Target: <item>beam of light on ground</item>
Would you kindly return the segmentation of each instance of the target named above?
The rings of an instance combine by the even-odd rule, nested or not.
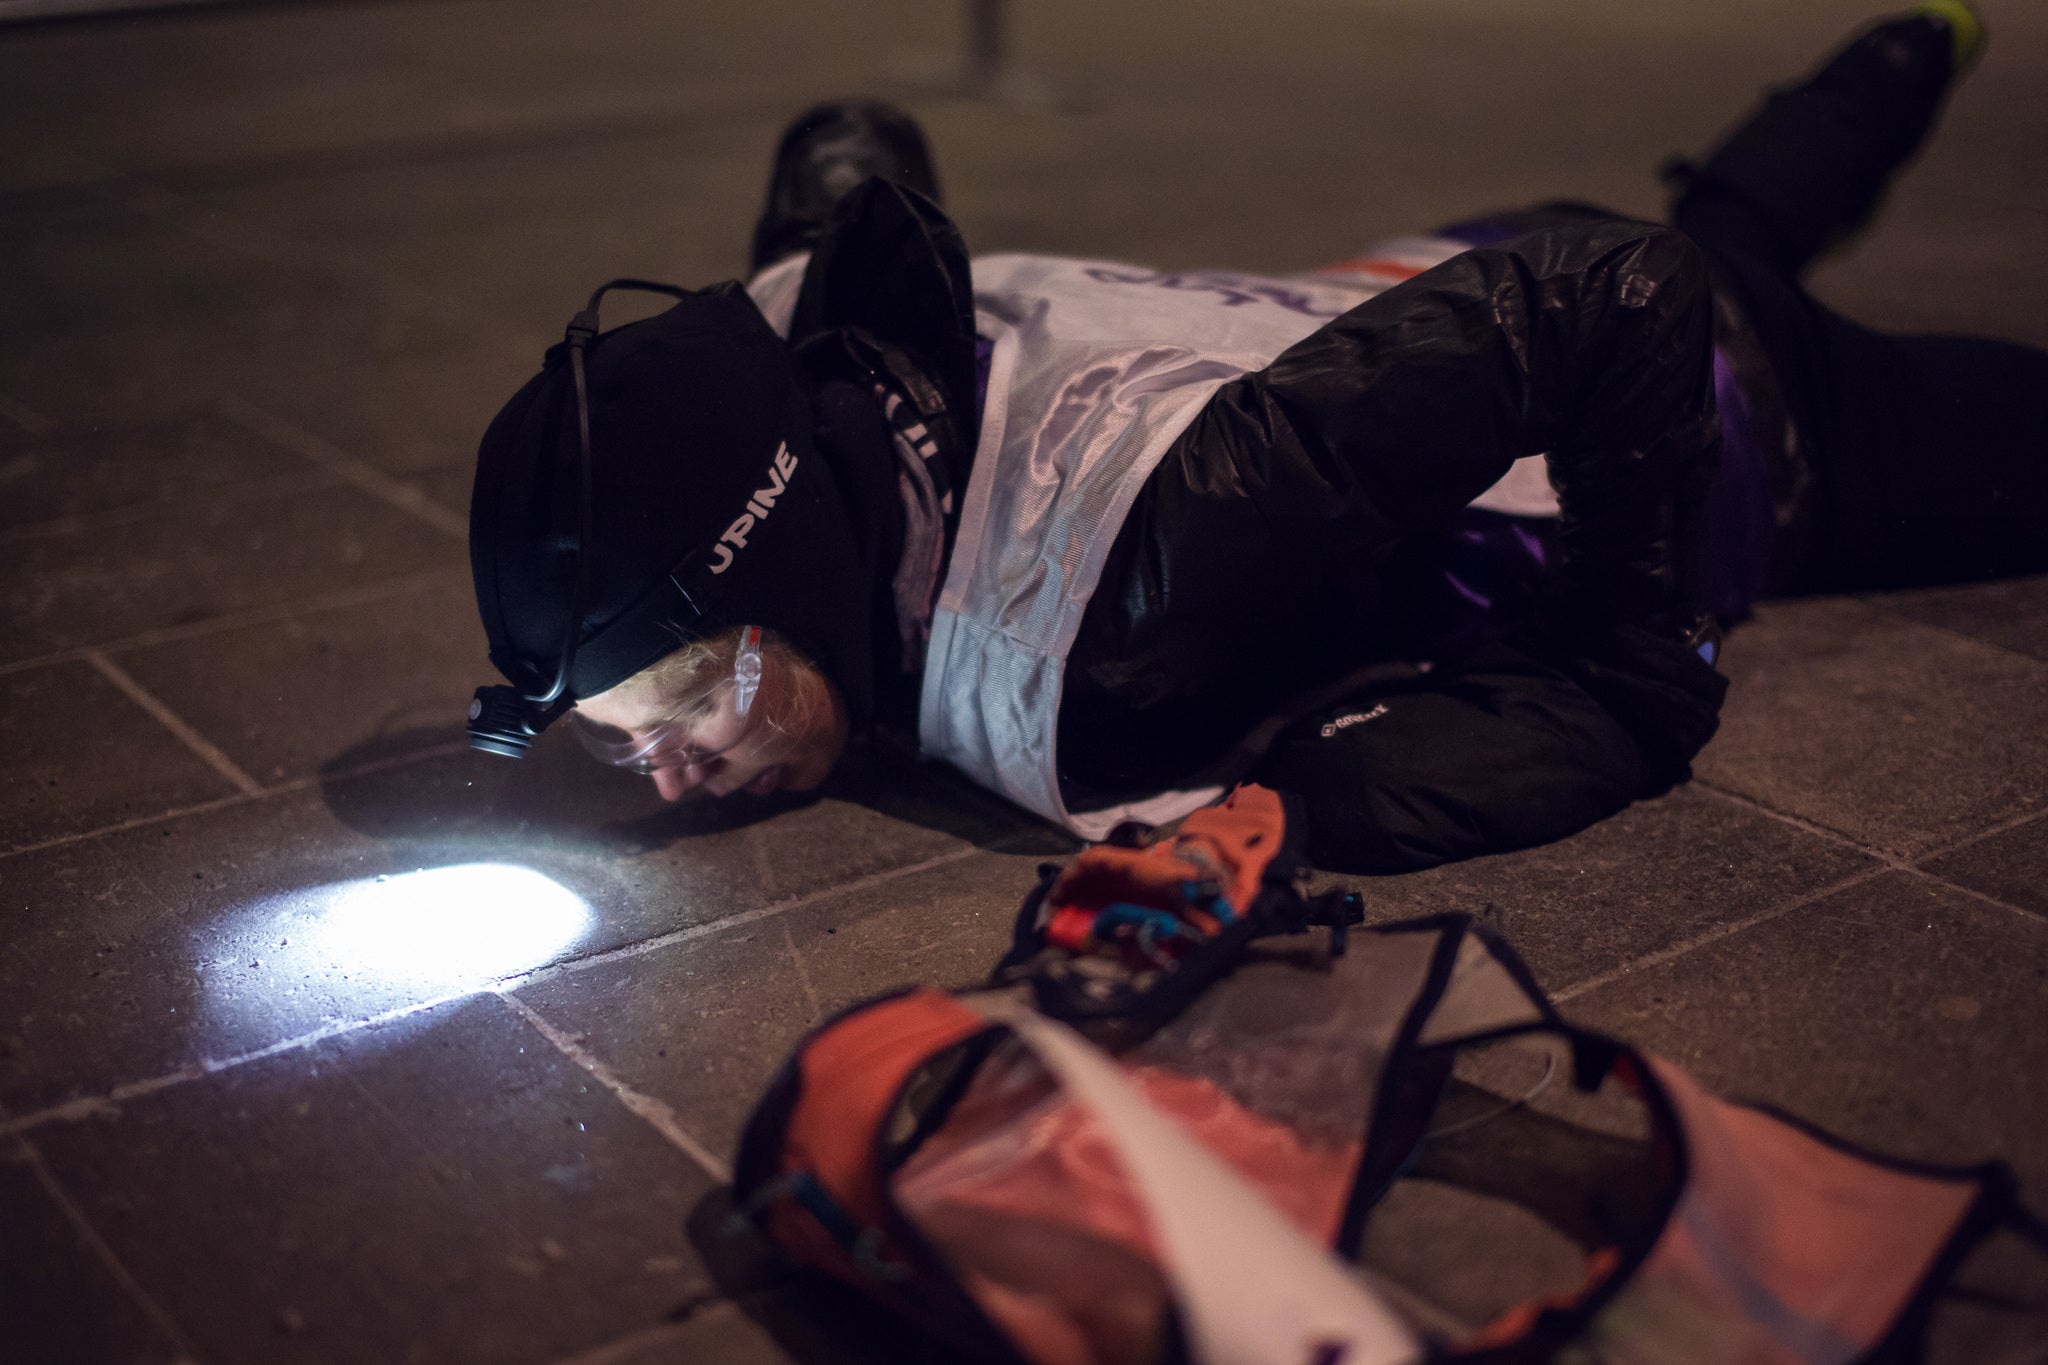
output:
[[[509,864],[478,863],[433,868],[339,884],[314,893],[320,900],[309,935],[311,952],[325,965],[352,977],[358,974],[417,989],[448,990],[480,985],[541,965],[572,945],[590,927],[590,909],[580,897],[538,871]]]
[[[191,1001],[166,1010],[168,1026],[187,1058],[221,1059],[247,1056],[283,1042],[456,1000],[575,954],[594,935],[597,917],[584,897],[534,868],[507,862],[476,861],[300,885],[209,915],[194,925],[190,977],[170,976],[172,990],[189,980]],[[410,1036],[394,1029],[391,1041]]]

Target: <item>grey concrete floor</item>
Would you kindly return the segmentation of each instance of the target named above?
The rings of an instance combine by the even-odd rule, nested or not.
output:
[[[1035,861],[1064,842],[948,775],[868,757],[813,803],[663,809],[639,779],[598,769],[551,739],[523,766],[465,752],[459,717],[487,668],[467,592],[462,520],[475,438],[593,282],[624,273],[703,283],[737,273],[774,134],[799,104],[827,92],[891,93],[928,121],[969,242],[1170,263],[1296,268],[1487,206],[1567,194],[1656,214],[1655,163],[1700,148],[1770,80],[1796,74],[1867,13],[1856,3],[1463,0],[1015,1],[1015,54],[1061,97],[1051,108],[960,99],[931,84],[961,36],[950,2],[671,5],[653,0],[425,1],[239,8],[0,32],[0,1105],[0,1361],[729,1361],[903,1357],[842,1300],[719,1249],[716,1194],[744,1111],[795,1037],[829,1010],[903,981],[964,982],[992,961]],[[1375,917],[1496,904],[1537,973],[1578,1018],[1656,1048],[1731,1093],[1769,1099],[1877,1148],[1950,1162],[2000,1156],[2048,1189],[2048,580],[1771,606],[1733,638],[1728,714],[1691,785],[1558,846],[1369,885]],[[2048,9],[1986,0],[1993,46],[1869,240],[1814,281],[1823,297],[1871,324],[2048,340]]]

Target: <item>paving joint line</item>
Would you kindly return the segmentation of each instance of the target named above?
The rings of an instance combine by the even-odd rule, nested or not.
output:
[[[256,625],[360,605],[423,590],[449,582],[467,581],[467,568],[451,566],[380,582],[235,613],[227,613],[191,624],[153,629],[133,635],[0,664],[0,676],[83,660],[92,650],[111,655],[162,644],[204,637]]]
[[[56,1122],[79,1122],[118,1111],[123,1104],[197,1080],[235,1070],[252,1063],[304,1049],[326,1041],[382,1026],[489,991],[486,985],[400,1006],[365,1018],[337,1022],[230,1057],[202,1059],[156,1077],[115,1086],[103,1095],[81,1096],[0,1124],[0,1138],[22,1135]]]
[[[189,1365],[193,1357],[192,1347],[184,1332],[139,1281],[58,1182],[40,1153],[25,1137],[16,1137],[20,1161],[28,1167],[46,1194],[58,1207],[75,1232],[144,1315],[181,1355],[176,1365]]]
[[[1951,855],[1985,840],[2011,831],[2038,820],[2048,819],[2048,809],[2035,809],[2007,819],[1945,845],[1937,846],[1919,857],[1916,862],[1924,862]]]
[[[930,858],[727,916],[581,957],[572,958],[499,982],[500,989],[514,990],[634,958],[731,929],[752,925],[841,895],[854,894],[906,877],[962,861],[981,851],[971,846]]]
[[[440,1006],[487,993],[510,998],[512,992],[562,976],[769,919],[842,894],[853,893],[962,860],[979,850],[969,847],[741,913],[525,973],[520,973],[354,1020],[340,1021],[226,1059],[203,1059],[156,1077],[117,1085],[103,1095],[84,1096],[0,1123],[0,1138],[19,1136],[56,1121],[79,1122],[118,1108],[123,1102],[366,1029],[373,1029]]]
[[[1863,870],[1743,919],[1720,925],[1666,948],[1573,983],[1551,994],[1552,1001],[1561,1004],[1639,972],[1661,967],[1694,951],[1782,917],[1806,906],[1896,870],[1884,865]]]
[[[240,793],[86,830],[0,850],[0,860],[103,837],[186,817],[208,814],[241,805],[300,792],[329,781],[340,782],[468,751],[471,747],[466,740],[431,746],[406,754],[373,760],[331,773],[310,774],[276,783],[251,793]]]
[[[1927,868],[1924,864],[2043,817],[2048,812],[2034,811],[2001,822],[1946,845],[1938,846],[1912,859],[1867,845],[1816,824],[1774,809],[1743,794],[1702,782],[1703,789],[1719,798],[1873,857],[1890,869],[1921,881],[1929,882],[2034,922],[2044,921],[2048,916],[1954,881]]]
[[[491,992],[568,1060],[593,1078],[631,1113],[642,1120],[721,1185],[732,1183],[732,1169],[688,1130],[672,1106],[629,1085],[575,1037],[558,1028],[537,1011],[504,989]]]
[[[1865,602],[1876,612],[1901,622],[1926,628],[2014,658],[2026,660],[2036,664],[2047,662],[2041,656],[1995,641],[1989,640],[1944,623],[1928,621],[1897,609],[1883,602],[1866,599]]]
[[[322,249],[290,231],[282,232],[210,205],[167,183],[175,177],[163,174],[123,175],[102,163],[71,156],[71,163],[92,173],[91,178],[51,188],[61,194],[94,197],[236,257],[288,270],[311,270],[345,286],[368,291],[399,313],[443,323],[456,318],[471,339],[503,344],[502,328],[465,300],[417,286],[351,251]],[[12,197],[0,194],[0,204]]]
[[[350,289],[368,291],[400,313],[446,325],[449,319],[459,320],[462,330],[473,335],[489,335],[491,319],[476,311],[468,301],[416,285],[344,250],[321,250],[294,236],[196,202],[186,194],[151,183],[135,183],[125,188],[93,187],[91,191],[117,206],[226,253],[285,270],[313,270]]]
[[[215,408],[223,417],[255,435],[285,449],[316,466],[334,474],[365,493],[453,538],[467,541],[469,520],[431,499],[420,490],[347,453],[334,444],[283,417],[231,395],[220,400]]]
[[[786,920],[780,926],[784,942],[809,1013],[808,1022],[814,1026],[823,1020],[824,1014],[823,1006]]]
[[[39,521],[19,523],[0,530],[0,545],[85,533],[107,533],[176,509],[182,497],[202,495],[216,505],[268,497],[316,492],[330,486],[338,476],[331,471],[316,469],[293,469],[283,473],[256,476],[196,488],[189,493],[124,504],[92,512],[67,514]]]
[[[1910,866],[1902,870],[1912,877],[1931,883],[1944,889],[2018,916],[2037,925],[2048,921],[2048,915],[2003,900],[1993,895],[1952,881],[1926,869],[1915,866]]]
[[[1909,865],[1898,855],[1862,842],[1842,832],[1808,819],[1775,808],[1751,796],[1716,784],[1710,780],[1695,778],[1691,784],[1722,800],[1883,862],[1900,870]]]
[[[227,754],[118,665],[97,650],[87,650],[84,658],[107,680],[178,739],[186,748],[239,790],[246,798],[264,794],[264,788]]]

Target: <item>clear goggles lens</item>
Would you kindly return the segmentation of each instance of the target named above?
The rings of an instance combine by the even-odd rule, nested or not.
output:
[[[644,730],[626,730],[599,722],[574,709],[569,712],[570,728],[586,751],[605,763],[644,773],[708,762],[733,749],[756,731],[762,710],[754,705],[762,680],[761,628],[745,627],[732,674],[721,680],[695,708],[692,719],[663,723]]]

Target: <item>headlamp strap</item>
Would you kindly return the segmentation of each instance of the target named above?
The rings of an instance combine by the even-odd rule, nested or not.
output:
[[[579,536],[574,586],[552,682],[539,692],[527,692],[523,686],[479,688],[470,710],[470,732],[477,747],[515,757],[524,753],[534,737],[569,709],[576,700],[568,687],[590,598],[594,528],[594,476],[586,354],[601,333],[599,306],[606,293],[619,288],[661,294],[681,301],[692,292],[673,285],[627,277],[611,280],[594,291],[583,309],[573,316],[566,329],[576,408],[579,484],[578,509]]]

